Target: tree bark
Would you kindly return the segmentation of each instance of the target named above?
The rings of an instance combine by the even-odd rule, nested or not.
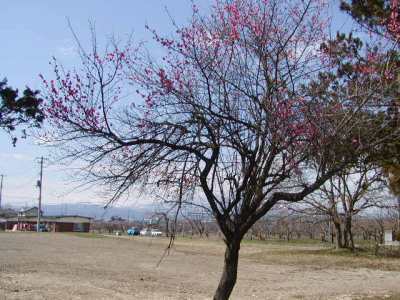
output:
[[[345,225],[347,236],[347,241],[346,246],[353,251],[354,251],[355,248],[354,243],[353,235],[352,230],[352,219],[351,215],[346,217]]]
[[[214,296],[214,300],[228,300],[234,287],[237,279],[237,275],[239,255],[240,245],[240,240],[238,241],[227,241],[227,243],[224,260],[224,265],[222,275],[217,289]]]
[[[165,218],[165,225],[166,237],[169,237],[170,236],[169,231],[169,218]]]
[[[347,249],[349,248],[349,237],[348,228],[346,224],[346,221],[344,225],[343,236],[344,240],[343,247]]]
[[[340,223],[336,222],[334,222],[334,225],[336,234],[335,245],[337,249],[339,249],[343,248],[342,236],[341,225]]]

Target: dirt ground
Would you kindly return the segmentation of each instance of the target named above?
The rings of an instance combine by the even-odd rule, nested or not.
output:
[[[222,266],[223,248],[222,242],[201,240],[178,240],[174,250],[157,266],[168,240],[164,238],[123,237],[118,238],[83,235],[44,233],[0,233],[0,299],[175,299],[210,299],[217,284]],[[261,243],[246,243],[242,246],[238,280],[231,299],[400,299],[400,260],[333,254],[319,245],[296,245]]]

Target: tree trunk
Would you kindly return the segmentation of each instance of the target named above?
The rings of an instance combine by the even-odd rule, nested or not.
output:
[[[343,247],[345,248],[349,248],[349,237],[348,228],[346,222],[345,223],[343,233],[344,240]]]
[[[346,219],[345,226],[347,234],[347,238],[348,240],[346,244],[348,248],[354,251],[355,248],[354,243],[353,235],[352,230],[352,220],[351,216],[347,216]]]
[[[224,265],[222,275],[217,289],[214,296],[214,300],[224,300],[229,299],[230,296],[236,282],[237,278],[238,263],[240,246],[240,241],[228,241],[227,243],[224,260]]]
[[[166,237],[169,237],[170,236],[169,227],[169,218],[167,217],[165,217],[165,227]],[[176,224],[175,225],[176,227]]]
[[[356,250],[355,249],[355,246],[354,241],[352,229],[350,228],[349,234],[350,242],[350,246],[352,251]]]
[[[336,222],[334,222],[334,224],[336,235],[335,246],[338,250],[339,249],[343,248],[342,236],[341,225],[340,223]]]

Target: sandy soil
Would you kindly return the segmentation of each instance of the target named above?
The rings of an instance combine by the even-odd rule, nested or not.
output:
[[[223,244],[214,241],[184,240],[176,242],[176,249],[157,266],[168,240],[161,238],[157,239],[136,237],[132,239],[124,238],[86,238],[70,234],[0,233],[0,299],[172,299],[210,299],[218,281],[222,264]],[[304,246],[288,247],[279,245],[247,244],[242,246],[238,281],[231,299],[384,299],[388,297],[395,300],[400,294],[400,260],[385,260],[361,259],[359,265],[351,258],[336,258],[318,255],[307,255],[307,251],[316,251],[315,246]]]

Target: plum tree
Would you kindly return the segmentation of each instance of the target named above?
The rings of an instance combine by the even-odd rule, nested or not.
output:
[[[191,22],[187,26],[177,27],[172,37],[165,37],[149,28],[155,40],[166,51],[161,60],[152,59],[146,46],[127,43],[124,47],[112,42],[102,54],[95,43],[89,53],[81,48],[82,68],[69,72],[53,60],[55,78],[49,81],[42,76],[46,98],[46,115],[50,125],[43,138],[64,148],[63,155],[85,162],[85,178],[106,184],[113,193],[112,202],[133,187],[142,185],[170,193],[181,203],[188,202],[191,194],[201,194],[206,200],[205,206],[211,211],[223,235],[226,246],[223,271],[214,299],[228,299],[237,280],[240,244],[244,236],[252,226],[280,201],[297,202],[313,192],[333,176],[353,164],[372,147],[376,147],[383,139],[379,130],[371,130],[367,136],[359,137],[359,129],[370,125],[369,105],[378,98],[378,88],[366,92],[363,87],[374,82],[374,74],[366,72],[349,82],[342,77],[337,82],[326,70],[339,70],[331,51],[319,47],[326,39],[326,3],[322,1],[235,0],[227,1],[216,0],[209,14],[204,15],[194,6]]]

